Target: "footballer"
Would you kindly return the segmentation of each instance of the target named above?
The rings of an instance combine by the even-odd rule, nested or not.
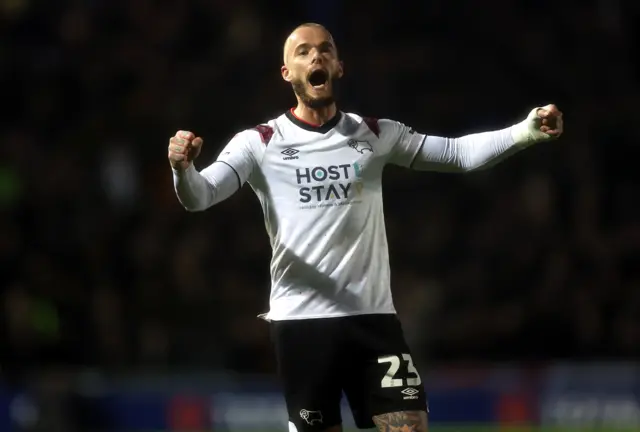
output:
[[[284,42],[282,78],[292,86],[298,105],[276,118],[235,135],[212,164],[198,172],[193,164],[203,146],[203,139],[188,131],[179,131],[169,140],[168,155],[178,200],[189,211],[202,211],[224,200],[248,183],[261,203],[272,250],[270,308],[262,317],[272,326],[276,354],[288,412],[290,432],[341,432],[340,400],[344,391],[357,426],[385,431],[427,431],[427,397],[398,320],[391,295],[388,247],[385,230],[381,178],[387,163],[419,170],[467,172],[488,167],[535,143],[556,139],[563,131],[562,114],[553,104],[533,109],[524,121],[503,129],[450,138],[427,135],[397,121],[364,117],[337,109],[334,89],[344,72],[333,37],[322,25],[310,23],[297,27]]]

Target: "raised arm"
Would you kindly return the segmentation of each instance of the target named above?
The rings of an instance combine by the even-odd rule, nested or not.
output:
[[[240,187],[240,183],[234,170],[227,165],[216,161],[199,173],[192,164],[185,170],[173,170],[174,187],[179,201],[187,211],[202,211],[228,198],[236,192]]]
[[[533,109],[525,120],[513,126],[500,130],[472,134],[457,138],[448,138],[417,134],[412,130],[408,128],[398,130],[399,137],[391,153],[391,162],[418,170],[426,170],[448,172],[466,172],[485,168],[495,165],[513,154],[537,142],[546,141],[556,138],[563,132],[562,113],[553,105],[548,105],[544,107]]]
[[[202,211],[230,197],[248,180],[255,167],[256,160],[252,150],[248,131],[236,135],[223,150],[217,160],[199,173],[193,165],[193,160],[199,155],[202,144],[202,139],[187,131],[180,131],[170,140],[169,149],[169,160],[172,167],[175,192],[178,199],[187,211]]]

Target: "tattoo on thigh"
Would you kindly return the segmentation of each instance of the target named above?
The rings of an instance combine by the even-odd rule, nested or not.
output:
[[[379,432],[428,432],[427,417],[427,413],[424,411],[403,411],[378,415],[373,417],[373,420]]]

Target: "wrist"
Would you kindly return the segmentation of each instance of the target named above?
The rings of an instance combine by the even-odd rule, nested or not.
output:
[[[526,147],[535,143],[536,141],[535,137],[530,129],[529,121],[528,119],[521,122],[511,126],[511,135],[516,146]]]
[[[175,176],[181,177],[189,173],[189,171],[195,170],[195,168],[192,162],[191,163],[190,161],[186,167],[180,164],[178,164],[175,166],[172,165],[172,170]]]

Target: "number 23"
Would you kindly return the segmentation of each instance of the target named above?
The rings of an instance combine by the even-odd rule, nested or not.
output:
[[[388,369],[381,381],[381,387],[384,388],[401,387],[405,385],[408,386],[417,386],[421,384],[421,379],[417,370],[414,366],[412,358],[410,354],[402,354],[402,358],[407,364],[408,373],[414,376],[406,379],[406,385],[402,378],[394,378],[399,369],[401,364],[401,360],[399,356],[395,355],[383,356],[378,358],[378,364],[386,363],[390,364]]]

